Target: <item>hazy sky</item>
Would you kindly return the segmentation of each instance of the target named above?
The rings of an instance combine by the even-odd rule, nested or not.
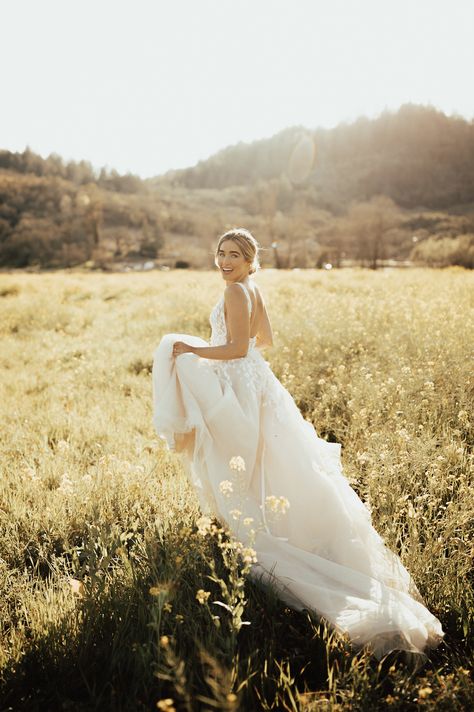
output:
[[[432,105],[448,113],[474,118],[474,0],[75,0],[3,0],[0,4],[0,55],[2,106],[0,113],[0,148],[21,152],[28,145],[43,156],[55,151],[66,159],[89,160],[95,167],[106,166],[145,177],[192,164],[233,143],[267,137],[289,126],[331,127],[362,115],[372,117],[407,102]]]

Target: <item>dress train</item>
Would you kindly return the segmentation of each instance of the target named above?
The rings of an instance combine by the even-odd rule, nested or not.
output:
[[[252,565],[251,575],[276,589],[281,599],[296,610],[308,609],[323,617],[356,647],[368,646],[378,660],[393,649],[421,653],[440,644],[444,635],[440,622],[426,607],[415,583],[397,555],[387,548],[372,524],[370,514],[343,474],[340,455],[341,445],[320,439],[313,426],[303,418],[292,397],[275,376],[251,338],[247,357],[227,361],[209,360],[187,352],[173,360],[172,351],[174,341],[183,341],[194,346],[210,346],[205,340],[186,334],[166,334],[153,355],[153,423],[156,431],[170,447],[183,453],[188,474],[197,492],[202,510],[226,523],[239,540],[255,549],[257,562]],[[211,345],[225,345],[227,338],[222,298],[211,313]],[[247,296],[250,311],[252,303],[243,284]]]

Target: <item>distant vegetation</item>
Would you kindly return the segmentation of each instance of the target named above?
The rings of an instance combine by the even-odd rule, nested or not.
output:
[[[385,112],[375,120],[361,118],[350,125],[343,124],[331,130],[292,127],[266,140],[229,147],[193,167],[148,180],[103,169],[97,171],[86,161],[65,163],[56,153],[44,159],[27,149],[22,153],[0,152],[0,267],[62,267],[84,263],[105,268],[120,262],[153,260],[160,264],[206,268],[212,265],[212,245],[217,235],[230,227],[240,225],[250,228],[265,247],[263,263],[280,267],[300,267],[359,263],[375,268],[387,260],[408,260],[432,266],[460,265],[474,267],[474,123],[456,117],[450,118],[432,108],[405,104],[397,113]]]

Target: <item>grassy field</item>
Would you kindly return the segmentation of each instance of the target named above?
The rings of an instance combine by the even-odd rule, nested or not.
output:
[[[474,618],[474,492],[472,470],[472,359],[474,274],[459,269],[442,270],[262,272],[256,279],[264,291],[275,332],[275,345],[265,357],[320,435],[342,443],[345,475],[370,508],[375,527],[411,571],[429,609],[441,619],[446,639],[417,673],[396,656],[380,664],[361,653],[355,656],[345,640],[329,632],[322,621],[292,611],[245,580],[245,626],[240,631],[225,609],[211,602],[238,592],[246,574],[216,535],[203,536],[196,525],[200,514],[195,496],[183,474],[178,456],[166,451],[151,426],[151,369],[153,352],[163,334],[172,331],[209,336],[208,314],[223,288],[217,273],[88,274],[76,272],[0,275],[1,394],[0,572],[0,710],[401,710],[429,709],[458,710],[474,708],[472,669]]]

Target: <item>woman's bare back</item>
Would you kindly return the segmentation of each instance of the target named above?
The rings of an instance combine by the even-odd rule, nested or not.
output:
[[[257,346],[271,346],[273,343],[273,337],[272,330],[266,307],[259,289],[253,282],[247,289],[252,303],[252,311],[250,321],[250,338],[257,337]]]

